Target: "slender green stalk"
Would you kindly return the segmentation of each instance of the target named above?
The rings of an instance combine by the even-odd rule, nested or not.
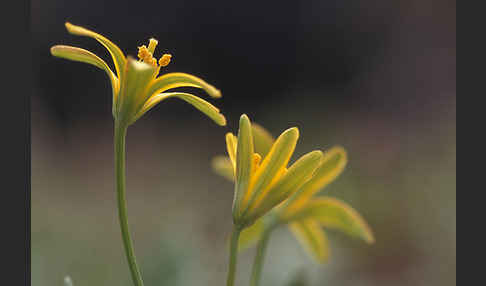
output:
[[[236,269],[237,264],[238,244],[239,238],[241,231],[241,229],[235,225],[234,227],[231,235],[230,250],[229,267],[227,281],[227,286],[233,286],[234,284]]]
[[[260,282],[261,278],[262,268],[263,270],[264,258],[266,253],[266,249],[268,244],[269,237],[272,230],[268,228],[263,234],[257,245],[257,249],[252,270],[252,273],[250,282],[250,286],[258,286]]]
[[[132,241],[130,235],[127,217],[127,208],[125,191],[126,187],[125,154],[125,142],[127,129],[125,125],[115,123],[115,135],[114,139],[115,149],[115,171],[118,206],[118,211],[120,224],[123,243],[133,282],[135,286],[143,286],[143,282],[139,268],[136,261]]]

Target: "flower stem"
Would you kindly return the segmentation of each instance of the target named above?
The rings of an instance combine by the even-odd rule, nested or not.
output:
[[[257,249],[252,270],[251,278],[250,282],[250,286],[258,286],[260,282],[261,278],[260,279],[263,266],[264,259],[268,242],[270,235],[271,230],[266,230],[263,234],[257,245]]]
[[[115,148],[115,171],[119,219],[123,243],[132,278],[133,282],[135,286],[143,286],[143,282],[139,268],[136,261],[132,241],[130,235],[127,217],[127,207],[125,191],[126,187],[125,168],[125,142],[127,129],[126,126],[116,123],[115,126],[115,135],[114,140]]]
[[[241,229],[235,225],[234,227],[231,235],[230,250],[229,267],[227,281],[227,286],[233,286],[234,284],[236,269],[237,262],[238,244],[239,238],[241,231]]]

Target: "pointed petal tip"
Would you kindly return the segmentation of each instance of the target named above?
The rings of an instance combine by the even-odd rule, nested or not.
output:
[[[251,126],[251,123],[249,118],[246,114],[242,114],[240,117],[239,125],[241,126],[244,125]]]
[[[65,22],[65,27],[69,33],[73,34],[77,34],[76,31],[77,29],[81,28],[81,27],[74,25],[69,22]]]
[[[69,22],[65,22],[65,28],[67,29],[68,33],[79,36],[86,36],[93,37],[93,35],[94,35],[101,36],[97,34],[96,33],[85,28],[77,25],[72,24]]]
[[[56,52],[57,52],[60,46],[58,45],[54,45],[56,46],[52,46],[50,49],[50,51],[51,55],[56,56]]]
[[[324,152],[324,156],[325,158],[323,162],[331,159],[336,156],[338,156],[339,160],[340,160],[339,165],[342,169],[346,166],[348,161],[348,157],[347,152],[342,146],[336,145]]]
[[[339,145],[336,145],[332,147],[326,152],[333,153],[338,153],[345,157],[346,159],[347,155],[347,152],[345,148]]]
[[[217,122],[216,123],[221,126],[226,126],[227,122],[225,116],[221,114],[220,115]]]
[[[316,164],[316,170],[321,163],[324,157],[324,153],[320,150],[315,150],[310,152],[306,155],[303,156],[308,156],[315,160]],[[312,171],[315,172],[315,169]]]
[[[222,96],[222,95],[221,91],[212,85],[206,83],[207,87],[206,86],[206,90],[209,96],[213,98],[221,98]]]
[[[291,128],[290,128],[286,130],[282,133],[282,135],[294,137],[297,139],[299,138],[300,133],[298,128],[297,127],[293,127]]]
[[[318,157],[321,157],[325,154],[320,150],[315,150],[311,152],[308,154],[314,156]]]
[[[215,88],[214,87],[214,92],[209,95],[215,98],[221,98],[222,96],[222,94],[220,90]]]
[[[369,227],[368,225],[368,232],[365,238],[365,242],[370,245],[375,243],[376,241],[373,233]]]
[[[90,53],[90,54],[92,53],[83,49],[71,46],[63,45],[55,45],[50,48],[50,53],[55,56],[58,56],[65,53],[75,53],[73,54],[82,53]]]

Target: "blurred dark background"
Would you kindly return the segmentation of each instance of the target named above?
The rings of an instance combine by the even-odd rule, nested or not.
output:
[[[223,285],[226,272],[226,240],[231,224],[232,185],[213,173],[210,167],[211,157],[225,153],[224,133],[237,130],[237,120],[243,112],[276,135],[291,126],[299,126],[302,134],[294,158],[310,150],[340,144],[349,151],[349,165],[344,174],[327,189],[327,194],[348,201],[363,214],[375,232],[377,243],[370,246],[331,232],[332,258],[326,265],[314,264],[284,228],[273,237],[265,267],[263,285],[456,285],[456,1],[425,0],[397,1],[193,1],[32,1],[31,5],[31,22],[35,92],[32,97],[32,285],[62,285],[63,275],[71,275],[76,285],[131,285],[118,228],[113,180],[111,89],[105,73],[91,66],[52,57],[48,49],[57,43],[78,46],[94,52],[113,66],[107,51],[93,39],[69,35],[63,26],[65,21],[91,29],[108,37],[127,54],[136,55],[138,47],[154,37],[160,41],[155,54],[172,53],[172,62],[163,72],[186,72],[201,77],[221,90],[224,98],[210,101],[221,109],[228,119],[228,127],[219,127],[185,102],[173,100],[161,103],[128,130],[128,191],[129,215],[138,256],[147,285]],[[247,284],[253,251],[242,254],[238,277],[240,285]],[[208,98],[202,91],[190,89],[195,94]]]

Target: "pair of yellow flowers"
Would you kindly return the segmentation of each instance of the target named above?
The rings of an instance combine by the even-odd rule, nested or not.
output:
[[[289,167],[287,166],[296,146],[299,135],[298,129],[294,127],[283,132],[276,140],[262,127],[256,124],[252,124],[246,115],[241,115],[237,137],[230,133],[226,134],[226,142],[228,157],[219,156],[214,159],[213,166],[216,172],[235,182],[235,189],[233,205],[233,223],[243,231],[239,249],[246,248],[258,239],[265,229],[265,217],[272,217],[272,226],[287,224],[310,254],[319,261],[324,261],[328,255],[328,243],[322,227],[338,229],[350,235],[361,238],[370,243],[374,240],[371,230],[357,212],[348,205],[336,199],[328,197],[315,197],[317,193],[331,182],[342,172],[347,162],[346,151],[340,147],[334,147],[324,153],[320,151],[313,151],[303,156]],[[125,56],[119,47],[103,36],[85,28],[66,23],[66,28],[71,34],[90,37],[100,42],[109,52],[113,58],[115,73],[101,58],[86,50],[70,46],[58,45],[51,48],[51,53],[55,56],[91,64],[105,71],[111,81],[113,97],[113,107],[112,112],[116,123],[125,128],[132,124],[158,103],[166,99],[174,97],[184,100],[204,113],[219,125],[226,125],[225,118],[216,107],[204,100],[188,93],[166,91],[180,87],[194,87],[203,89],[213,98],[221,97],[220,91],[211,85],[196,77],[185,73],[170,73],[157,77],[161,69],[170,63],[171,55],[165,54],[157,61],[153,55],[158,41],[151,38],[148,47],[144,45],[138,48],[138,60]]]

